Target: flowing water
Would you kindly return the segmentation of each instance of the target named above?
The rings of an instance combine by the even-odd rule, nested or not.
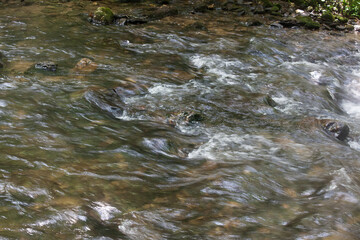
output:
[[[19,5],[0,5],[0,50],[5,57],[5,66],[0,72],[0,235],[3,239],[357,239],[360,234],[360,104],[360,69],[359,36],[353,33],[342,34],[294,29],[272,29],[267,26],[247,27],[246,19],[222,12],[181,15],[141,25],[117,26],[97,26],[89,23],[84,14],[96,8],[92,1],[74,3]],[[346,123],[350,127],[351,140],[347,143],[340,142],[325,133],[316,123],[317,119],[332,119]],[[181,121],[175,126],[167,120],[182,111],[193,111],[202,115],[205,120],[190,124]],[[33,71],[31,67],[41,61],[55,61],[58,65],[57,72]],[[77,71],[74,67],[81,58],[89,58],[97,64],[96,71]],[[113,4],[116,12],[132,5]]]

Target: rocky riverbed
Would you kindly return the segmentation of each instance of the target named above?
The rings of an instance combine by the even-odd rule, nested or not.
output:
[[[41,2],[24,0],[0,3],[0,91],[0,194],[1,238],[9,239],[155,239],[358,239],[360,226],[359,215],[360,188],[359,184],[360,130],[359,39],[356,30],[345,30],[322,22],[308,10],[274,5],[268,7],[241,1],[200,2],[196,1],[140,1],[136,3],[116,1],[57,1]],[[113,14],[112,21],[91,20],[99,7],[109,8]],[[306,29],[305,24],[295,23],[307,15],[320,25],[319,29]]]

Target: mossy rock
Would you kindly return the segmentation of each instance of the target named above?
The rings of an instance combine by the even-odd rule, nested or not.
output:
[[[334,22],[335,19],[333,15],[330,11],[326,11],[322,14],[321,19],[322,21],[330,23]]]
[[[94,20],[103,24],[111,24],[114,20],[114,15],[110,8],[104,7],[100,7],[94,12],[94,16],[93,18]]]
[[[299,23],[301,25],[308,29],[318,29],[320,28],[320,24],[319,23],[312,20],[311,17],[305,16],[297,16],[296,19]]]
[[[301,0],[293,0],[290,2],[293,2],[297,7],[298,5],[298,7],[303,9],[307,7],[309,5],[305,2],[307,1]]]
[[[262,4],[264,8],[269,8],[273,7],[273,4],[268,0],[261,0]]]
[[[279,12],[280,10],[280,8],[276,5],[275,5],[271,7],[271,12]]]
[[[335,16],[335,17],[339,22],[344,24],[348,22],[348,18],[341,16]]]

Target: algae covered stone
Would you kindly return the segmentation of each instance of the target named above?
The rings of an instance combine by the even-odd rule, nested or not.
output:
[[[335,19],[333,15],[330,11],[326,11],[322,14],[321,19],[322,20],[326,22],[332,23]]]
[[[100,23],[105,24],[111,24],[114,20],[114,15],[110,8],[106,7],[99,7],[94,13],[93,20]]]
[[[301,25],[308,29],[318,29],[320,28],[320,24],[319,23],[312,20],[311,17],[305,16],[297,16],[296,19],[299,23]]]

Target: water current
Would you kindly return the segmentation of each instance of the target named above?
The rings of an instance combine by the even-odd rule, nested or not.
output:
[[[0,5],[0,51],[4,56],[5,67],[0,71],[0,235],[2,239],[238,239],[357,239],[360,234],[360,69],[359,36],[355,33],[340,33],[294,29],[273,29],[268,26],[248,27],[244,18],[219,11],[176,16],[140,25],[116,26],[96,26],[87,22],[85,14],[97,8],[91,1],[59,3]],[[341,142],[325,133],[316,122],[320,119],[332,119],[349,125],[351,140],[347,143]],[[169,119],[184,111],[202,114],[202,121],[189,124],[183,121],[170,125]],[[56,72],[31,71],[33,64],[50,60],[59,65]],[[95,71],[77,71],[74,67],[81,58],[90,58],[96,65]],[[132,5],[113,3],[114,11],[124,11]]]

